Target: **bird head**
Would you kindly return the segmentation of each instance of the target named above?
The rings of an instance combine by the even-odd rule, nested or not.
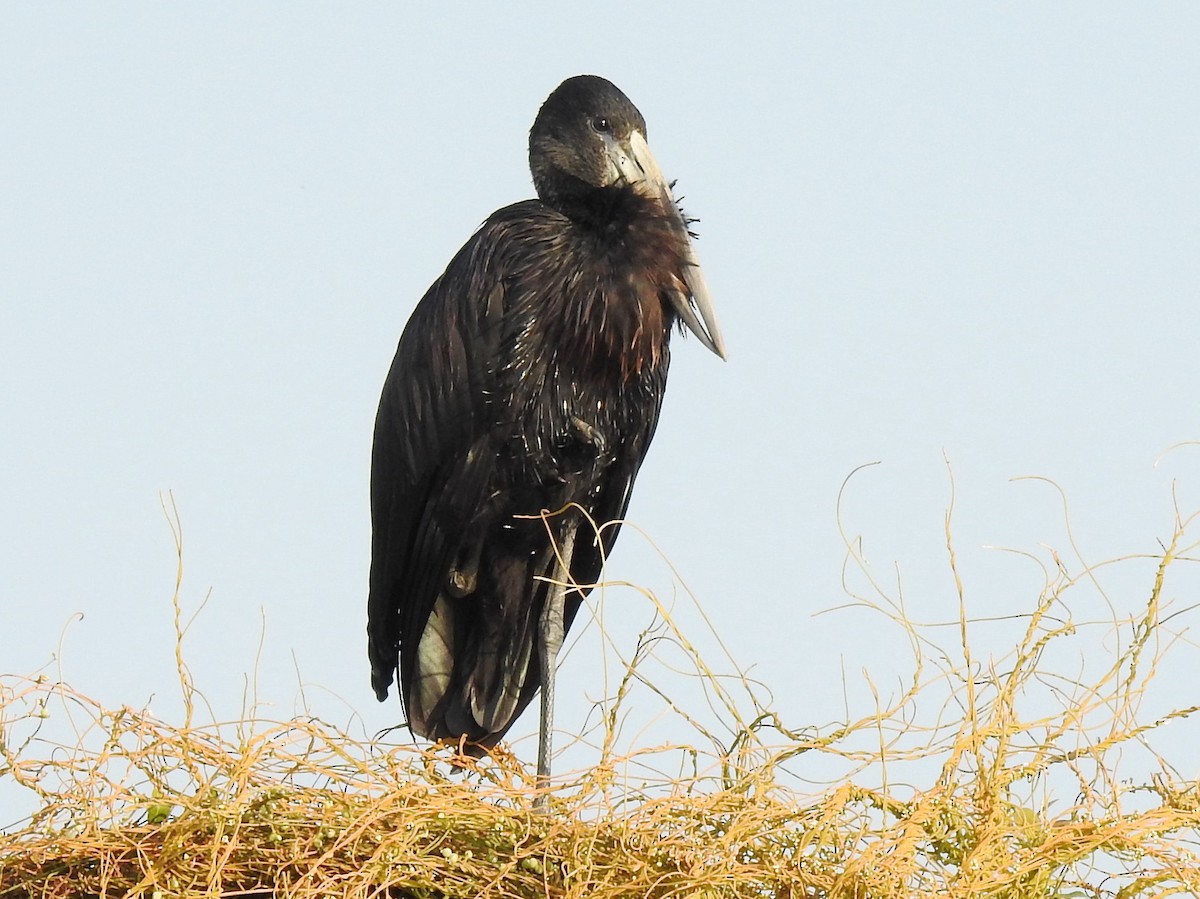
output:
[[[544,102],[531,129],[529,144],[531,173],[540,199],[552,206],[563,206],[587,200],[598,192],[626,185],[657,204],[676,230],[685,249],[684,279],[688,293],[675,292],[668,298],[683,322],[707,348],[724,359],[725,350],[704,276],[694,250],[688,224],[673,195],[670,182],[665,178],[648,146],[645,118],[623,92],[605,78],[582,74],[565,80]]]

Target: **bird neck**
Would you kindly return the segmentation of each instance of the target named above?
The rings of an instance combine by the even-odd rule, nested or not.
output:
[[[611,234],[615,229],[622,232],[632,223],[647,212],[645,199],[630,186],[622,184],[598,188],[575,179],[576,183],[565,189],[538,193],[543,202],[587,230],[599,233]]]

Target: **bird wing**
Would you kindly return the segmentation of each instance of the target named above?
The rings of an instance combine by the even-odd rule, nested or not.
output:
[[[495,245],[494,222],[490,219],[467,243],[421,300],[404,330],[383,390],[375,425],[371,486],[373,535],[368,618],[369,654],[376,697],[385,699],[401,654],[413,652],[462,542],[462,527],[480,510],[495,461],[492,397],[500,342],[504,299],[504,276],[487,251]]]
[[[599,582],[604,565],[614,546],[630,502],[636,478],[653,436],[665,391],[666,365],[660,369],[658,388],[648,392],[646,397],[645,422],[650,426],[643,432],[628,435],[619,460],[607,470],[602,486],[588,509],[590,521],[582,523],[576,541],[571,567],[574,582],[585,587]],[[583,599],[590,591],[585,589],[580,593],[569,594],[565,611],[565,627],[569,629]]]

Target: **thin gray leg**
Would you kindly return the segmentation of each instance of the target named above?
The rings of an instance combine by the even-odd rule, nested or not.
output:
[[[550,588],[540,621],[541,653],[541,710],[537,777],[536,784],[538,795],[535,799],[534,808],[544,808],[548,802],[547,791],[550,783],[555,685],[557,657],[565,636],[564,621],[565,597],[570,587],[570,568],[577,526],[576,522],[569,520],[565,526],[560,550],[561,564],[558,579],[561,583]]]

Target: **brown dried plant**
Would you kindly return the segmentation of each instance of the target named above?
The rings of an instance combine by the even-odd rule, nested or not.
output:
[[[947,512],[946,547],[961,606],[954,647],[938,646],[934,627],[915,624],[872,576],[857,539],[846,535],[847,563],[876,593],[852,598],[893,618],[913,654],[913,675],[899,695],[842,724],[798,732],[771,710],[762,689],[727,661],[711,668],[655,595],[644,593],[658,613],[631,653],[621,658],[618,684],[599,721],[594,763],[557,783],[547,814],[533,810],[534,774],[509,754],[485,761],[360,738],[315,719],[198,721],[198,692],[186,664],[179,582],[174,597],[183,720],[175,725],[133,708],[110,709],[47,675],[0,678],[0,777],[36,795],[39,811],[0,838],[0,898],[121,896],[452,897],[872,897],[1132,897],[1200,894],[1200,791],[1149,748],[1153,733],[1198,711],[1198,705],[1177,704],[1142,721],[1140,711],[1170,644],[1181,638],[1184,612],[1168,611],[1167,585],[1197,546],[1187,535],[1196,518],[1177,515],[1137,610],[1096,627],[1071,619],[1070,597],[1103,566],[1070,565],[1055,553],[1017,644],[1003,658],[984,661],[972,655],[971,620]],[[649,691],[688,724],[693,742],[618,751],[622,711],[634,691]],[[649,670],[648,657],[665,640],[688,659],[729,739],[683,707]],[[1048,667],[1052,647],[1097,633],[1119,649],[1087,683]],[[816,756],[842,765],[839,781],[816,792],[798,786],[793,769]],[[1117,774],[1123,751],[1153,757],[1158,769],[1138,782]],[[55,745],[41,730],[47,716],[71,716],[78,740]],[[920,785],[901,784],[887,773],[906,763],[927,775]],[[182,578],[182,538],[173,518]]]

